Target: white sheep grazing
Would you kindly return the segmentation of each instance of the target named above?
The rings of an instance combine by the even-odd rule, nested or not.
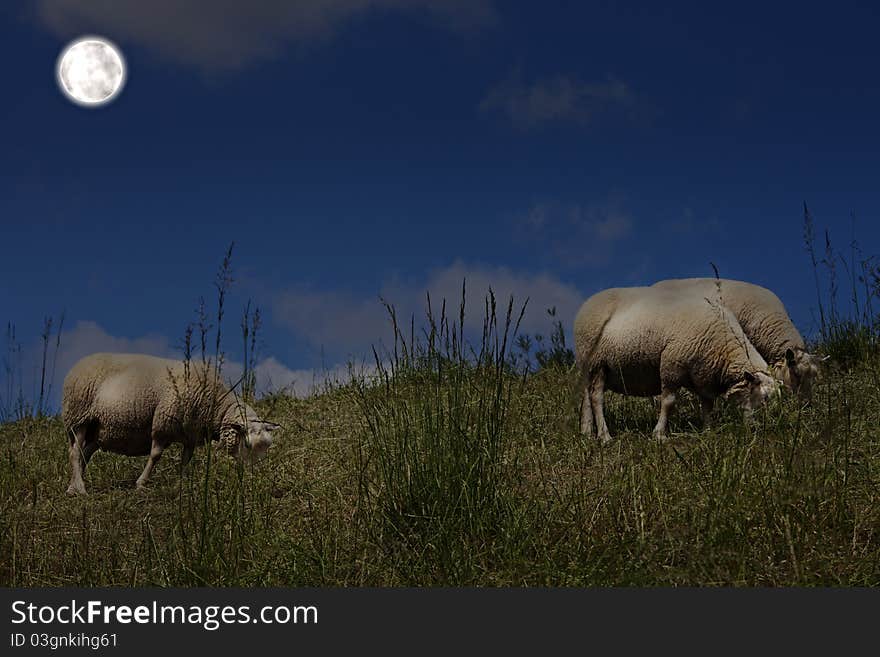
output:
[[[245,460],[261,459],[272,444],[272,431],[279,425],[261,420],[251,407],[238,401],[220,380],[215,368],[200,362],[184,362],[137,354],[97,353],[83,358],[75,364],[65,378],[63,387],[62,416],[69,442],[69,456],[72,473],[68,494],[85,493],[83,473],[90,458],[97,449],[133,456],[149,455],[146,466],[135,484],[141,489],[166,446],[176,441],[183,445],[182,466],[189,461],[196,446],[217,439],[226,452]]]
[[[804,400],[811,396],[813,383],[818,374],[820,365],[825,359],[807,352],[803,338],[797,330],[778,296],[768,289],[751,283],[726,279],[701,278],[668,279],[657,283],[651,287],[684,293],[718,302],[733,313],[746,335],[765,360],[771,364],[773,375]]]
[[[605,444],[612,439],[604,418],[604,389],[635,396],[661,396],[659,418],[653,433],[660,440],[666,435],[668,415],[675,402],[676,392],[683,387],[690,389],[701,398],[704,423],[708,421],[714,399],[722,395],[733,400],[746,411],[752,411],[763,404],[780,386],[768,373],[766,362],[749,342],[733,315],[723,307],[690,296],[648,287],[607,289],[592,296],[582,305],[575,319],[574,332],[576,362],[585,388],[581,419],[581,432],[592,436],[594,418],[599,437]]]

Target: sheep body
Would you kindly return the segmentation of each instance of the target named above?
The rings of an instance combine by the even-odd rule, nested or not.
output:
[[[685,278],[683,279],[670,279],[657,282],[652,287],[669,291],[689,292],[696,296],[716,301],[731,311],[738,321],[743,331],[757,349],[768,362],[777,361],[784,357],[786,349],[805,349],[804,340],[792,322],[782,302],[777,295],[765,287],[742,281],[726,279],[700,278]]]
[[[611,439],[602,411],[605,387],[619,393],[637,396],[661,395],[661,413],[654,431],[659,438],[665,434],[668,414],[674,404],[676,391],[684,386],[701,397],[705,418],[715,398],[722,395],[733,397],[745,409],[760,407],[776,386],[767,372],[767,364],[747,338],[732,313],[724,307],[687,295],[647,287],[609,288],[590,297],[577,313],[574,325],[574,341],[576,360],[585,388],[581,428],[583,433],[592,434],[594,416],[600,437],[605,443]]]
[[[197,445],[218,439],[228,453],[244,458],[260,458],[272,443],[271,432],[277,425],[262,421],[250,406],[240,403],[221,380],[213,366],[199,362],[185,362],[138,354],[98,353],[83,358],[74,365],[63,381],[62,417],[69,442],[72,477],[68,493],[85,493],[82,473],[91,455],[98,449],[133,456],[150,455],[148,463],[136,485],[142,486],[165,447],[176,441],[183,445],[183,462],[188,461]]]
[[[791,320],[782,302],[777,295],[765,287],[739,280],[705,278],[686,278],[682,279],[670,279],[657,282],[652,287],[672,292],[683,293],[715,301],[731,311],[736,318],[745,334],[765,360],[772,365],[773,373],[791,389],[806,398],[810,395],[813,381],[818,374],[819,358],[807,352],[804,340]]]

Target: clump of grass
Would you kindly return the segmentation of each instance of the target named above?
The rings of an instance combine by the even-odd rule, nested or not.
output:
[[[24,417],[30,414],[24,395],[22,368],[22,348],[16,337],[16,326],[11,322],[7,322],[5,337],[6,348],[3,360],[4,385],[3,392],[0,396],[0,422],[7,422]]]
[[[848,368],[871,359],[876,355],[879,335],[877,316],[874,311],[874,300],[880,296],[880,275],[872,258],[864,258],[855,236],[855,217],[852,215],[852,233],[849,261],[834,248],[829,230],[824,231],[824,255],[818,259],[816,255],[814,218],[804,202],[804,240],[813,271],[819,315],[819,338],[813,342],[839,366]],[[837,266],[842,266],[850,285],[849,307],[843,310],[839,304],[840,287]],[[820,264],[824,270],[827,288],[824,300],[820,282]]]
[[[386,354],[374,353],[378,383],[375,387],[362,380],[355,383],[356,398],[366,430],[357,449],[360,513],[367,518],[372,541],[386,549],[396,544],[403,553],[428,549],[439,582],[453,575],[465,576],[473,562],[465,554],[476,542],[491,543],[494,536],[508,530],[517,511],[512,495],[516,487],[516,474],[510,464],[512,432],[507,420],[514,388],[522,382],[508,368],[508,353],[526,306],[515,310],[513,298],[500,310],[491,289],[485,299],[482,332],[473,347],[465,338],[465,288],[457,315],[449,318],[444,300],[436,317],[429,300],[423,337],[405,336],[393,307],[387,306],[393,330],[393,348]]]
[[[554,367],[566,369],[574,365],[575,358],[573,350],[567,346],[564,328],[562,322],[557,316],[556,307],[547,309],[547,313],[551,320],[551,329],[549,337],[549,345],[545,340],[545,336],[539,332],[532,335],[522,334],[516,336],[516,346],[519,353],[512,353],[510,359],[513,367],[524,367],[530,370],[534,368],[539,369]]]
[[[33,390],[30,395],[26,393],[24,358],[22,347],[16,336],[16,325],[8,321],[5,333],[6,352],[2,360],[3,385],[0,389],[0,422],[19,420],[29,417],[43,417],[51,412],[50,403],[55,376],[58,355],[61,347],[61,339],[65,313],[61,313],[58,323],[50,316],[44,318],[43,327],[40,337],[41,348],[40,353],[41,361],[39,369],[33,373]]]

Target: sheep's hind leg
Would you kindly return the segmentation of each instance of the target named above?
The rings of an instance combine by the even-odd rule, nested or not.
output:
[[[67,489],[67,493],[73,495],[86,493],[83,477],[85,466],[88,460],[83,447],[86,434],[86,427],[82,426],[75,430],[69,430],[69,460],[71,468],[71,478],[70,483]]]
[[[654,438],[664,442],[668,437],[667,431],[668,427],[668,416],[674,406],[676,399],[675,391],[665,387],[663,387],[660,400],[660,412],[658,421],[653,431]]]
[[[589,388],[592,405],[592,411],[595,418],[598,436],[603,444],[607,444],[613,440],[604,417],[604,403],[605,375],[604,370],[600,369],[592,378],[591,387]]]
[[[580,377],[581,384],[584,388],[584,394],[581,406],[580,433],[591,439],[594,435],[594,423],[591,405],[591,394],[592,378],[588,375]]]
[[[98,450],[99,446],[97,442],[88,442],[83,446],[84,470],[88,464],[93,454]]]
[[[143,488],[155,465],[159,460],[167,444],[167,443],[154,436],[152,442],[150,454],[146,465],[141,475],[136,481],[136,488],[141,489]]]

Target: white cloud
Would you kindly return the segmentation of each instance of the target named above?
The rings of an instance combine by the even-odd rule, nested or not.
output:
[[[61,383],[67,372],[80,358],[96,352],[139,353],[168,358],[182,358],[182,350],[172,346],[166,337],[158,335],[148,335],[132,338],[113,336],[94,321],[79,321],[71,330],[62,332],[61,348],[58,356],[54,389],[59,400]],[[347,365],[339,364],[325,370],[307,369],[291,369],[272,355],[260,360],[255,368],[257,392],[261,394],[283,391],[299,396],[307,396],[326,382],[343,383],[350,381],[351,374]],[[243,363],[233,360],[229,360],[223,363],[223,378],[228,382],[233,383],[238,381],[243,371]],[[358,374],[370,374],[374,368],[366,365],[357,365],[354,370]],[[38,362],[38,349],[32,348],[31,362]]]
[[[513,295],[517,310],[529,298],[528,307],[520,328],[522,333],[546,332],[551,327],[545,310],[555,306],[559,318],[567,329],[585,296],[574,286],[546,273],[527,273],[500,266],[476,265],[456,261],[448,266],[433,270],[422,282],[390,279],[373,298],[359,298],[347,292],[290,290],[278,295],[271,309],[271,317],[314,347],[326,347],[334,365],[326,369],[292,369],[272,355],[260,359],[255,368],[258,394],[283,390],[298,396],[307,396],[327,382],[346,383],[351,379],[348,362],[354,362],[356,374],[369,376],[375,373],[371,347],[390,343],[392,336],[389,317],[379,297],[395,305],[401,324],[408,326],[413,315],[417,332],[425,323],[426,294],[430,293],[434,312],[438,317],[442,299],[447,301],[447,316],[457,318],[463,279],[467,285],[465,330],[471,335],[479,332],[484,318],[484,300],[490,288],[495,294],[499,319],[503,319],[509,297]],[[95,352],[143,353],[162,357],[182,358],[181,349],[164,336],[152,334],[129,338],[113,335],[94,321],[80,321],[62,333],[49,407],[56,410],[60,407],[61,386],[65,375],[80,358]],[[34,341],[23,350],[23,387],[29,398],[39,380],[40,346]],[[224,365],[224,379],[237,382],[243,370],[241,362],[230,359]]]
[[[604,202],[589,204],[564,204],[553,202],[537,202],[518,220],[516,232],[521,239],[531,244],[543,245],[547,254],[554,258],[555,264],[571,267],[598,267],[608,263],[617,243],[624,241],[633,233],[634,223],[632,216],[626,209],[622,198],[613,197]]]
[[[64,377],[74,364],[84,356],[98,352],[142,353],[163,357],[178,357],[180,352],[173,348],[166,337],[154,334],[133,338],[113,336],[94,321],[78,321],[73,327],[62,331],[60,345],[56,355],[54,335],[50,341],[47,357],[45,377],[46,404],[50,410],[60,408],[61,390]],[[15,390],[12,396],[17,396],[19,386],[26,401],[36,404],[39,396],[42,364],[42,342],[35,342],[23,345],[20,362],[14,363],[13,373],[3,372],[4,385],[8,384],[11,376]],[[0,397],[0,406],[6,408],[10,401]]]
[[[351,368],[346,364],[339,364],[327,369],[291,369],[273,357],[267,357],[259,362],[254,369],[257,398],[266,394],[281,392],[298,397],[307,397],[322,390],[327,383],[341,385],[350,382],[353,377],[371,376],[376,370],[375,365],[363,364],[353,364]],[[242,376],[243,364],[234,361],[223,365],[223,378],[232,383],[237,382]]]
[[[84,32],[101,33],[123,45],[131,43],[154,51],[166,59],[204,71],[227,71],[239,69],[254,62],[275,57],[289,44],[307,42],[329,37],[352,18],[376,11],[399,11],[420,12],[455,29],[469,29],[484,26],[494,21],[495,16],[492,0],[37,0],[37,16],[52,32],[67,37]]]
[[[371,342],[379,337],[386,337],[390,330],[390,321],[387,313],[381,304],[379,293],[370,298],[359,298],[343,291],[333,290],[321,291],[302,288],[292,288],[276,296],[272,309],[272,316],[274,320],[292,331],[312,346],[332,346],[334,352],[344,357],[365,351]],[[365,341],[364,336],[371,336]]]
[[[445,298],[447,316],[457,318],[462,294],[462,282],[466,280],[466,331],[478,331],[482,325],[484,314],[484,300],[490,288],[495,294],[499,318],[506,312],[508,300],[512,294],[517,309],[529,298],[527,310],[521,325],[520,331],[546,333],[549,327],[546,310],[554,306],[564,326],[568,327],[585,296],[576,288],[547,273],[533,274],[515,271],[507,267],[471,265],[456,260],[449,266],[431,271],[424,281],[388,280],[373,298],[361,298],[335,290],[323,291],[296,289],[286,291],[278,295],[272,309],[273,318],[315,348],[321,348],[338,357],[362,357],[370,353],[372,345],[390,344],[393,337],[389,315],[379,299],[384,299],[395,307],[399,321],[409,334],[410,318],[414,316],[416,331],[424,325],[428,293],[435,316],[439,316],[441,304]]]
[[[591,221],[587,221],[586,224],[599,241],[608,242],[613,242],[628,236],[631,232],[632,228],[632,221],[629,215],[618,212],[608,211],[602,216]]]
[[[451,266],[434,272],[425,287],[435,301],[441,298],[447,298],[447,308],[451,303],[453,312],[457,312],[461,295],[462,281],[467,280],[467,304],[470,309],[470,320],[472,328],[482,326],[483,316],[483,300],[490,287],[494,292],[499,308],[506,308],[509,299],[512,295],[517,307],[528,299],[528,308],[520,328],[527,332],[540,331],[545,333],[548,326],[545,310],[555,306],[558,315],[565,324],[570,323],[584,299],[583,294],[572,285],[565,283],[549,273],[529,274],[515,271],[507,267],[471,266],[457,260]],[[416,298],[424,298],[420,293]]]
[[[503,113],[516,127],[527,128],[550,122],[569,121],[584,125],[590,123],[605,112],[629,110],[634,103],[634,96],[628,84],[613,77],[601,82],[588,83],[562,75],[525,84],[517,75],[492,87],[478,106],[485,112],[497,111]]]
[[[142,353],[156,356],[173,358],[180,356],[180,351],[173,348],[166,337],[154,334],[133,338],[113,336],[95,322],[91,321],[78,321],[73,328],[62,332],[61,345],[58,357],[56,373],[59,383],[67,372],[78,360],[87,355],[98,352]]]
[[[73,328],[61,332],[61,345],[56,358],[53,339],[48,352],[46,379],[46,407],[50,412],[59,411],[63,379],[75,363],[83,357],[98,352],[139,353],[168,358],[182,358],[181,350],[173,347],[166,337],[154,334],[131,338],[112,335],[94,321],[78,321]],[[282,391],[302,398],[322,389],[325,383],[344,384],[351,380],[352,375],[369,376],[375,372],[375,366],[367,363],[355,364],[353,370],[346,364],[340,364],[327,369],[291,369],[272,355],[259,361],[255,368],[257,395]],[[5,398],[7,380],[3,382],[3,387],[0,391],[0,411],[10,411],[18,394],[19,382],[26,402],[36,404],[38,398],[42,352],[42,343],[34,342],[23,347],[19,371],[14,372],[14,388],[12,401]],[[223,379],[230,383],[238,382],[243,371],[242,362],[230,360],[223,364]],[[18,359],[13,364],[18,371]],[[52,379],[53,360],[55,365]]]
[[[707,216],[700,216],[690,207],[685,207],[681,214],[664,223],[665,229],[679,235],[685,235],[690,237],[699,236],[709,236],[720,237],[724,235],[725,231],[724,226],[717,216],[713,215]]]

